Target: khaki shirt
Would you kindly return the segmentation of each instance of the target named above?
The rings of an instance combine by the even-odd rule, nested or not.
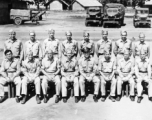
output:
[[[20,66],[19,62],[13,59],[10,61],[6,59],[5,58],[2,62],[1,68],[1,72],[13,72],[20,71]]]
[[[67,58],[65,59],[61,62],[62,69],[61,67],[62,71],[67,72],[76,72],[78,69],[78,62],[76,58],[73,58],[69,61]]]
[[[80,72],[87,73],[95,73],[97,69],[96,62],[94,58],[95,57],[90,57],[89,59],[85,59],[85,58],[80,59],[79,64],[79,68]]]
[[[97,44],[97,50],[98,54],[103,54],[105,53],[103,52],[108,50],[111,54],[112,50],[112,41],[109,39],[106,40],[106,41],[102,39],[98,41]]]
[[[98,70],[104,73],[112,73],[115,69],[116,71],[116,64],[115,60],[111,58],[110,61],[106,61],[105,58],[104,59],[100,59],[99,62],[98,66]]]
[[[24,71],[22,72],[33,73],[37,73],[40,67],[39,61],[35,59],[32,60],[34,61],[30,61],[27,59],[23,61],[22,64]]]
[[[145,61],[141,61],[141,59],[140,59],[136,62],[135,66],[136,70],[135,68],[136,72],[152,72],[147,70],[149,70],[149,68],[151,68],[150,60],[149,59],[145,59]]]
[[[45,69],[45,72],[49,73],[53,73],[57,71],[57,70],[61,68],[61,66],[59,60],[57,58],[53,58],[53,60],[51,61],[47,58],[43,58],[42,63],[42,67],[41,67],[44,71]]]
[[[139,56],[140,55],[140,51],[141,52],[147,53],[148,56],[149,49],[148,51],[149,47],[150,47],[148,42],[144,41],[144,43],[142,43],[139,41],[135,43],[134,42],[134,46],[135,56]]]
[[[123,54],[126,49],[130,49],[132,53],[132,41],[128,39],[124,42],[122,39],[120,39],[115,42],[115,46],[114,51],[115,55],[118,54]]]
[[[84,49],[82,48],[86,48],[86,47],[90,49],[90,53],[93,55],[94,54],[94,50],[95,46],[93,41],[91,40],[90,40],[87,42],[84,40],[80,42],[80,50]],[[83,51],[81,51],[81,52],[82,52]]]
[[[127,61],[126,62],[124,58],[120,60],[119,59],[118,70],[119,71],[123,73],[133,73],[134,71],[134,61],[131,59],[130,59]]]
[[[76,40],[71,40],[70,42],[67,40],[66,40],[62,42],[62,52],[66,57],[66,54],[68,50],[72,50],[73,54],[76,56],[77,56],[78,50],[78,44]]]
[[[47,51],[52,50],[54,54],[59,54],[59,48],[60,48],[59,44],[60,46],[59,41],[58,39],[51,40],[48,38],[44,40],[42,48],[43,48],[43,54],[45,55]]]
[[[37,41],[33,42],[31,42],[31,40],[29,40],[25,42],[24,50],[25,56],[24,60],[25,59],[26,59],[28,52],[31,51],[33,52],[33,56],[37,57],[42,60],[43,55],[41,46],[40,41],[35,40]]]
[[[23,51],[23,45],[21,41],[16,39],[17,40],[13,41],[11,39],[7,39],[9,40],[5,41],[4,46],[4,51],[7,50],[11,50],[13,54],[13,56],[21,56],[21,52]]]

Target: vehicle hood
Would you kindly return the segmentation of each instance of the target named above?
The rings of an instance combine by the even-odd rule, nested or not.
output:
[[[106,11],[107,15],[110,16],[114,16],[118,14],[119,12],[117,8],[107,8]]]

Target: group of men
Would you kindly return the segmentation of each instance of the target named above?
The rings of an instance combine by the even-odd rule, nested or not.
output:
[[[57,104],[62,97],[64,103],[68,102],[67,101],[68,89],[67,91],[68,84],[72,84],[74,89],[75,102],[77,103],[80,99],[83,103],[86,99],[86,82],[92,82],[94,85],[94,94],[93,98],[96,103],[98,100],[99,93],[101,93],[101,101],[105,101],[107,94],[106,84],[110,82],[110,94],[109,98],[114,102],[115,100],[120,101],[121,97],[122,85],[124,82],[128,82],[130,86],[130,97],[131,101],[135,101],[135,86],[137,86],[137,95],[138,99],[137,102],[140,103],[142,99],[142,94],[143,88],[142,83],[147,82],[149,100],[152,101],[152,90],[151,69],[150,60],[149,62],[150,54],[150,48],[149,44],[145,40],[145,35],[142,33],[139,34],[139,40],[133,44],[132,41],[127,38],[127,32],[122,30],[121,34],[121,38],[115,42],[114,46],[111,41],[108,37],[108,31],[102,31],[102,38],[98,41],[96,45],[89,37],[89,33],[85,31],[83,35],[84,39],[78,43],[79,42],[72,38],[72,33],[69,31],[66,32],[66,39],[61,43],[55,37],[55,30],[51,29],[48,32],[49,37],[44,40],[42,44],[36,39],[36,35],[34,31],[29,32],[30,40],[26,41],[24,45],[21,41],[16,38],[16,32],[12,30],[9,31],[9,38],[4,44],[4,54],[3,61],[1,65],[0,90],[0,103],[5,99],[4,88],[5,83],[13,82],[16,86],[16,99],[17,104],[21,101],[22,105],[26,102],[28,94],[28,83],[34,83],[35,87],[37,105],[41,103],[40,97],[41,87],[44,98],[44,103],[47,103],[48,99],[48,82],[55,82],[55,86],[56,96],[55,101]],[[24,75],[21,78],[21,72]]]

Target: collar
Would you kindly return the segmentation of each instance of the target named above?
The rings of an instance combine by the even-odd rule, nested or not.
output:
[[[55,37],[53,39],[49,38],[48,37],[48,41],[55,41],[56,40]]]
[[[73,58],[70,60],[69,61],[67,57],[66,62],[67,63],[68,62],[72,62],[73,60]]]
[[[141,43],[142,45],[145,44],[145,40],[143,43],[139,42],[139,46]]]
[[[27,63],[33,63],[34,61],[34,57],[30,62],[27,58]]]
[[[109,42],[109,41],[108,37],[107,40],[102,39],[101,38],[102,42],[107,42],[105,43]]]
[[[144,63],[148,61],[147,60],[146,58],[143,62],[142,60],[140,61]]]
[[[11,60],[9,60],[5,58],[5,61],[8,62],[14,62],[14,61],[13,57]]]
[[[29,43],[38,43],[38,41],[36,40],[33,42],[30,40],[29,39]]]
[[[84,40],[83,39],[83,43],[90,43],[90,38],[88,41]]]
[[[67,39],[67,43],[72,43],[72,39],[70,41],[68,40]]]
[[[126,39],[124,42],[121,38],[121,42],[126,43],[127,43],[128,40]]]
[[[12,43],[17,41],[16,37],[15,40],[7,39],[9,40],[7,41]]]
[[[54,62],[54,58],[53,56],[52,60],[51,60],[47,58],[48,61]]]
[[[91,61],[91,56],[88,58],[84,58],[85,61]]]

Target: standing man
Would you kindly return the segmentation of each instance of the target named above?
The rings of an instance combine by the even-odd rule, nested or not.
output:
[[[130,86],[130,97],[131,101],[134,101],[135,97],[135,91],[134,93],[135,85],[135,81],[133,77],[134,71],[134,60],[130,58],[130,52],[129,50],[125,50],[124,53],[124,55],[122,56],[124,56],[119,62],[117,70],[118,71],[117,84],[117,99],[115,100],[120,101],[122,88],[122,84],[125,82],[129,82]]]
[[[13,55],[11,50],[7,50],[4,52],[5,56],[5,60],[4,58],[1,66],[1,75],[2,77],[0,79],[0,102],[1,102],[5,99],[4,92],[4,85],[7,83],[13,82],[16,86],[16,102],[18,103],[20,102],[20,98],[19,98],[21,94],[20,95],[21,89],[21,79],[19,75],[20,75],[20,62],[16,60],[14,60]]]
[[[104,51],[104,58],[100,59],[99,58],[98,69],[100,73],[101,85],[101,95],[102,93],[101,101],[103,101],[104,102],[106,98],[106,85],[107,83],[111,83],[111,87],[110,96],[109,98],[113,101],[111,102],[115,102],[114,96],[115,97],[116,86],[116,82],[117,82],[115,78],[116,62],[115,60],[111,58],[111,53],[108,49],[107,51]]]
[[[33,31],[32,30],[29,34],[30,36],[30,40],[29,40],[25,42],[24,51],[24,61],[29,53],[30,52],[32,51],[33,55],[33,57],[40,60],[41,63],[43,56],[43,55],[41,46],[40,41],[36,40],[35,36],[36,36],[35,32]]]
[[[96,53],[99,59],[99,60],[103,58],[104,58],[104,52],[105,50],[109,52],[111,55],[112,51],[112,42],[108,37],[108,31],[103,30],[102,33],[102,39],[97,42]]]
[[[95,59],[90,54],[90,49],[86,47],[86,48],[82,50],[84,54],[84,56],[81,60],[80,58],[79,65],[79,70],[81,75],[80,76],[79,82],[80,86],[81,94],[81,101],[84,102],[86,98],[85,89],[85,82],[93,82],[94,84],[94,94],[93,98],[96,103],[98,101],[97,96],[98,98],[100,83],[100,79],[96,76],[96,72],[97,68]]]
[[[16,38],[16,32],[14,30],[10,30],[9,33],[9,38],[6,42],[5,40],[4,47],[4,51],[9,50],[13,51],[12,52],[12,56],[13,54],[12,58],[13,56],[14,60],[19,60],[21,62],[23,59],[23,45],[21,41]]]
[[[140,33],[139,36],[139,41],[135,42],[134,44],[133,53],[135,60],[141,59],[140,58],[140,52],[142,51],[146,53],[146,56],[149,60],[150,56],[150,47],[148,42],[146,41],[145,40],[145,34],[144,33]]]
[[[117,63],[121,58],[123,58],[124,51],[126,50],[130,50],[132,54],[132,41],[128,39],[127,38],[127,32],[126,31],[122,31],[121,34],[121,39],[120,39],[115,42],[114,53],[117,59]]]
[[[82,50],[86,48],[86,47],[90,49],[90,55],[94,56],[95,52],[95,46],[93,41],[91,40],[90,40],[89,36],[90,38],[90,34],[88,32],[84,32],[83,34],[84,40],[81,41],[80,44],[79,52],[81,57],[84,57],[84,54]]]
[[[76,57],[72,57],[73,55],[73,54],[72,50],[68,50],[70,51],[67,51],[67,55],[66,59],[63,59],[61,63],[62,63],[61,66],[62,66],[61,70],[62,80],[62,92],[63,102],[66,103],[67,101],[67,88],[69,83],[73,84],[74,89],[75,103],[78,103],[79,91],[79,87],[78,74],[79,76],[78,71],[78,62]]]
[[[27,54],[27,59],[23,61],[22,65],[23,67],[23,72],[24,76],[22,82],[22,94],[23,98],[21,103],[24,104],[25,104],[27,97],[27,93],[28,95],[27,90],[28,92],[27,87],[28,89],[27,85],[30,83],[34,83],[35,84],[36,98],[37,104],[40,104],[41,102],[39,97],[40,93],[41,85],[40,76],[39,78],[40,67],[39,60],[37,59],[33,56],[33,52],[31,51],[30,50]]]
[[[56,87],[56,96],[55,103],[58,103],[59,101],[60,93],[61,89],[61,85],[60,78],[59,74],[61,66],[58,58],[54,57],[54,54],[52,50],[48,50],[46,53],[47,56],[44,58],[43,58],[42,63],[42,67],[41,67],[43,75],[44,74],[42,82],[42,89],[44,97],[44,103],[47,103],[48,98],[47,100],[48,81],[49,82],[54,82]]]
[[[136,61],[135,68],[135,72],[137,79],[137,94],[138,98],[137,102],[140,103],[142,99],[142,93],[143,89],[142,82],[146,82],[148,85],[148,92],[149,100],[152,101],[152,87],[151,72],[151,67],[150,60],[147,58],[146,57],[147,53],[143,51],[141,51],[140,54],[140,59]]]
[[[60,47],[59,40],[55,38],[55,30],[51,29],[49,31],[48,29],[49,38],[48,38],[44,40],[42,48],[43,48],[43,57],[45,57],[46,53],[48,50],[52,50],[53,51],[53,55],[58,58],[62,57],[60,55]]]
[[[63,41],[61,46],[62,48],[61,47],[62,50],[61,51],[63,56],[62,55],[62,59],[64,57],[67,57],[67,51],[71,51],[72,49],[72,52],[73,56],[71,57],[77,57],[78,53],[78,45],[77,41],[72,39],[72,33],[69,31],[67,31],[66,34],[67,40],[65,40]]]

